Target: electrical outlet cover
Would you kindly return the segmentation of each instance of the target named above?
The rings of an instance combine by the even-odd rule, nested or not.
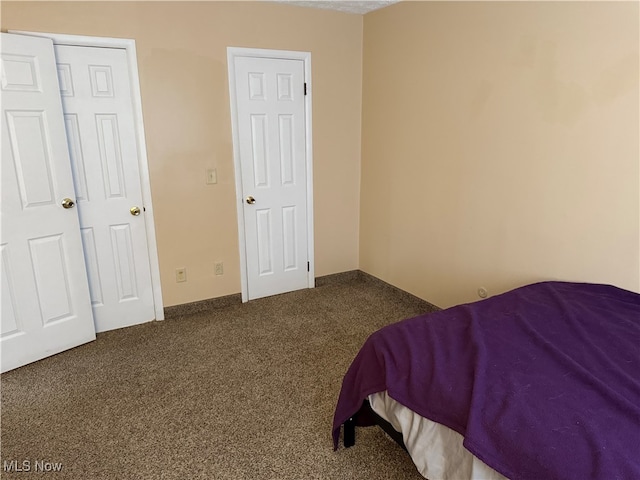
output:
[[[219,263],[215,263],[214,268],[215,275],[223,275],[224,271],[223,264],[222,262],[217,262]]]

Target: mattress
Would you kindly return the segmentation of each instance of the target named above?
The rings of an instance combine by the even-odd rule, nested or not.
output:
[[[506,478],[476,457],[464,447],[462,435],[443,425],[424,418],[396,401],[385,391],[369,395],[368,399],[373,411],[388,422],[398,431],[402,433],[404,443],[413,461],[421,475],[430,480],[506,480]]]

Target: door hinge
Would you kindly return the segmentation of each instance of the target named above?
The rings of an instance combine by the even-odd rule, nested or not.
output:
[[[306,97],[307,93],[307,84],[305,81],[304,86],[304,94]]]
[[[309,273],[310,269],[310,262],[307,262],[307,270]]]

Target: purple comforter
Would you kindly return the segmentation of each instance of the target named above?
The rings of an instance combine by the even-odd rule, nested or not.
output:
[[[334,418],[333,438],[336,449],[341,425],[356,412],[369,394],[386,390],[392,398],[424,417],[448,426],[464,436],[464,446],[491,467],[511,479],[640,480],[640,295],[611,286],[560,282],[544,282],[523,287],[489,299],[409,319],[386,327],[371,335],[358,354],[345,376]]]

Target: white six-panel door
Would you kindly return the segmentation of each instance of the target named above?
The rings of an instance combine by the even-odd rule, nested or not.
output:
[[[140,176],[133,110],[133,101],[125,49],[56,45],[55,49],[63,108],[79,211],[81,231],[88,274],[91,299],[97,332],[143,323],[154,319],[155,315]]]
[[[53,45],[48,39],[2,34],[1,75],[2,103],[1,200],[1,324],[0,343],[3,372],[95,339],[95,335],[78,219],[74,190],[57,79]],[[61,203],[66,197],[70,200],[64,209]]]
[[[241,168],[248,298],[253,299],[308,287],[307,183],[305,137],[304,62],[299,60],[247,57],[238,56],[234,58],[238,143]]]

